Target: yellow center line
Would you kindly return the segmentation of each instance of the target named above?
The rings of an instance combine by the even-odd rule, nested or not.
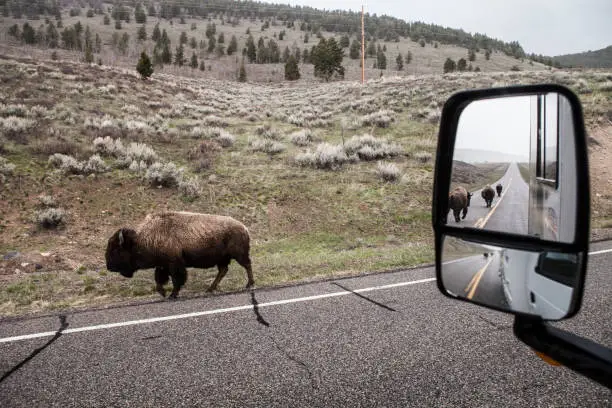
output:
[[[482,218],[477,221],[474,225],[475,228],[480,228],[481,230],[485,226],[489,219],[493,214],[505,196],[508,191],[510,185],[512,181],[512,178],[510,178],[505,190],[497,202],[489,212],[485,218],[483,220]]]
[[[478,271],[474,276],[470,285],[467,286],[471,286],[471,289],[468,294],[467,297],[468,300],[471,300],[475,293],[483,275],[493,260],[493,256],[490,256],[488,261],[485,266]]]

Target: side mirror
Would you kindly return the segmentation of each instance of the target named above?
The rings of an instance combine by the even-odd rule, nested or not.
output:
[[[586,142],[582,111],[578,98],[566,87],[555,85],[533,85],[458,92],[447,101],[442,112],[435,175],[432,215],[436,249],[436,271],[439,290],[445,295],[495,309],[546,320],[557,320],[573,316],[580,309],[588,256],[589,210],[590,198]]]

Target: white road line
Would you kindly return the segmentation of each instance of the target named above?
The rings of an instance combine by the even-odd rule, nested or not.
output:
[[[612,249],[608,249],[604,250],[597,251],[591,252],[589,252],[589,255],[596,255],[605,253],[609,253],[612,252]]]
[[[250,310],[255,307],[252,304],[225,308],[175,315],[128,321],[67,329],[62,331],[62,335],[67,334],[98,330],[129,326],[183,319],[246,310]],[[436,280],[436,278],[427,278],[418,280],[402,282],[379,286],[370,287],[348,291],[334,292],[325,294],[281,300],[258,304],[259,308],[302,302],[311,301],[328,298],[349,295],[354,292],[357,293],[362,293],[431,282]],[[50,331],[10,337],[0,338],[0,343],[7,343],[39,338],[56,336],[57,331]],[[612,252],[612,249],[590,252],[589,255],[595,255]],[[474,256],[445,262],[444,264],[459,262],[473,258]]]
[[[160,317],[113,323],[90,326],[68,329],[62,331],[62,335],[67,334],[121,327],[175,320],[210,315],[226,313],[244,310],[250,310],[255,307],[250,304],[247,305],[225,308],[183,314]],[[435,281],[435,277],[417,280],[352,290],[353,291],[343,291],[311,296],[281,300],[258,304],[258,308],[310,301],[334,297],[350,295],[354,292],[361,293],[381,290],[430,282]],[[57,331],[51,331],[11,337],[0,338],[0,343],[6,343],[45,337],[50,337],[56,335]]]

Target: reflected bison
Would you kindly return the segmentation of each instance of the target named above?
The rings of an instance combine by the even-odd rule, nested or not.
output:
[[[495,196],[495,191],[488,185],[482,189],[481,194],[482,198],[485,200],[486,206],[487,208],[491,207],[491,205]]]
[[[452,210],[456,222],[460,221],[461,212],[463,212],[461,219],[465,219],[468,209],[472,195],[473,194],[469,192],[463,187],[458,187],[449,193],[449,211]]]
[[[503,188],[501,183],[500,183],[496,185],[496,191],[498,195],[498,197],[501,197],[502,189]]]
[[[108,241],[105,257],[108,270],[129,278],[139,269],[155,268],[156,291],[165,297],[166,293],[163,286],[172,278],[173,289],[169,298],[176,298],[181,288],[187,280],[187,267],[204,268],[218,267],[218,274],[207,291],[213,291],[227,272],[231,259],[235,260],[246,269],[248,281],[247,288],[252,286],[254,282],[249,254],[250,246],[250,238],[248,230],[242,223],[230,217],[217,215],[183,212],[163,212],[147,215],[144,220],[136,229],[122,228],[115,232]]]

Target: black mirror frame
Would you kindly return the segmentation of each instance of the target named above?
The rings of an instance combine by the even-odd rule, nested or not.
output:
[[[502,246],[508,248],[531,251],[554,251],[564,253],[582,253],[583,261],[579,279],[567,314],[560,320],[572,317],[580,310],[587,267],[590,225],[590,186],[588,168],[588,155],[582,107],[578,98],[569,88],[555,84],[540,84],[514,86],[463,91],[453,94],[446,102],[442,111],[437,149],[432,202],[432,222],[434,231],[436,256],[435,260],[437,284],[440,291],[447,297],[481,305],[488,308],[527,317],[534,317],[531,315],[514,312],[453,296],[444,289],[441,274],[443,241],[445,236],[451,236],[478,243]],[[577,202],[576,233],[574,242],[568,243],[545,241],[534,237],[494,231],[452,227],[445,223],[448,207],[448,195],[455,139],[459,118],[464,108],[472,101],[505,96],[523,96],[550,92],[555,92],[566,97],[572,108],[576,152]]]

